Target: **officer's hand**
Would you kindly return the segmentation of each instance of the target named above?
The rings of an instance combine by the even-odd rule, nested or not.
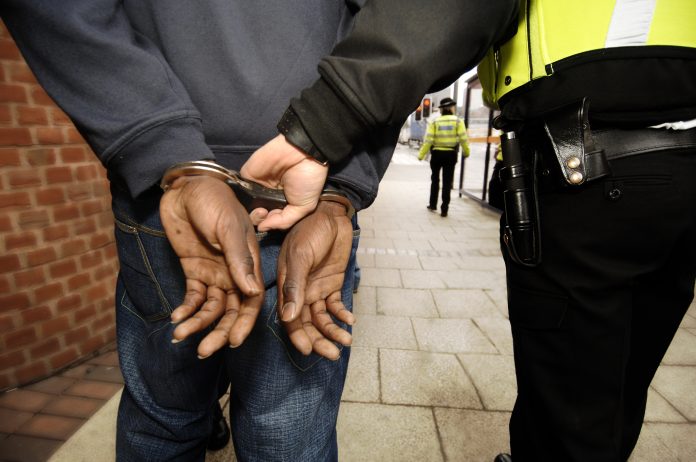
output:
[[[351,335],[334,323],[331,315],[352,326],[354,318],[341,301],[341,289],[343,285],[344,275],[350,256],[352,240],[352,227],[344,206],[335,202],[321,201],[314,212],[297,223],[287,235],[281,247],[278,262],[278,298],[279,314],[285,325],[291,341],[299,351],[306,355],[313,351],[330,359],[338,359],[340,352],[331,340],[348,347],[352,341]]]
[[[258,220],[258,231],[266,231],[272,229],[288,229],[302,218],[312,212],[316,206],[328,174],[328,167],[320,164],[286,141],[283,135],[279,135],[254,153],[241,168],[240,174],[244,177],[272,188],[282,188],[288,202],[287,207],[269,212],[263,209],[258,209],[251,214]]]
[[[263,298],[263,286],[260,265],[260,253],[253,226],[245,210],[237,200],[231,189],[223,181],[205,176],[191,176],[177,179],[164,194],[160,203],[160,213],[166,234],[179,259],[186,278],[186,293],[182,304],[172,312],[172,322],[181,322],[174,331],[174,341],[179,341],[203,329],[221,317],[217,326],[199,345],[198,354],[205,358],[224,345],[238,346],[249,334],[259,313]]]

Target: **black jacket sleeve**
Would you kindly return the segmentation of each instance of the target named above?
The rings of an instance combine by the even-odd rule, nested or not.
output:
[[[481,60],[489,48],[501,38],[517,16],[518,0],[433,0],[426,2],[415,0],[369,0],[356,16],[354,30],[318,65],[321,78],[290,103],[303,127],[318,150],[333,164],[337,164],[350,155],[352,147],[360,140],[380,127],[402,123],[417,106],[424,94],[446,87]]]
[[[134,197],[156,183],[166,168],[177,162],[215,158],[204,140],[200,117],[181,82],[170,68],[159,50],[133,29],[120,0],[73,0],[66,2],[51,0],[4,0],[0,4],[2,18],[41,84],[69,116],[107,169],[111,178],[117,177],[126,184]]]

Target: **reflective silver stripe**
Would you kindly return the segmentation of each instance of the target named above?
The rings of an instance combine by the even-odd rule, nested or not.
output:
[[[656,0],[617,0],[614,9],[605,44],[605,47],[634,46],[644,45],[647,41],[656,5]]]

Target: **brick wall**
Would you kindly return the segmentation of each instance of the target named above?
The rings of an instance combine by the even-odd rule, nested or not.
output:
[[[37,83],[4,26],[0,22],[0,390],[44,377],[94,352],[115,339],[113,297],[117,265],[109,191],[104,170],[69,120]]]

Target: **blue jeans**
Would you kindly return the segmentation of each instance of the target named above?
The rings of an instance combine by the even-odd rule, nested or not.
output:
[[[230,414],[235,451],[239,461],[337,461],[336,421],[349,358],[349,348],[343,348],[340,360],[331,361],[313,354],[304,356],[295,350],[276,314],[277,297],[276,274],[277,258],[284,233],[269,233],[259,236],[265,290],[265,300],[255,328],[243,345],[235,349],[225,348],[205,360],[198,360],[196,346],[212,327],[176,344],[171,343],[174,326],[169,320],[170,314],[183,298],[185,287],[183,274],[178,260],[165,237],[158,213],[160,192],[147,193],[134,202],[126,193],[113,186],[112,191],[120,269],[116,293],[117,331],[119,355],[125,386],[119,407],[116,450],[118,460],[204,460],[207,438],[212,428],[211,409],[218,397],[218,379],[226,366],[231,384]],[[354,268],[359,232],[356,230],[342,293],[344,303],[351,310]]]

